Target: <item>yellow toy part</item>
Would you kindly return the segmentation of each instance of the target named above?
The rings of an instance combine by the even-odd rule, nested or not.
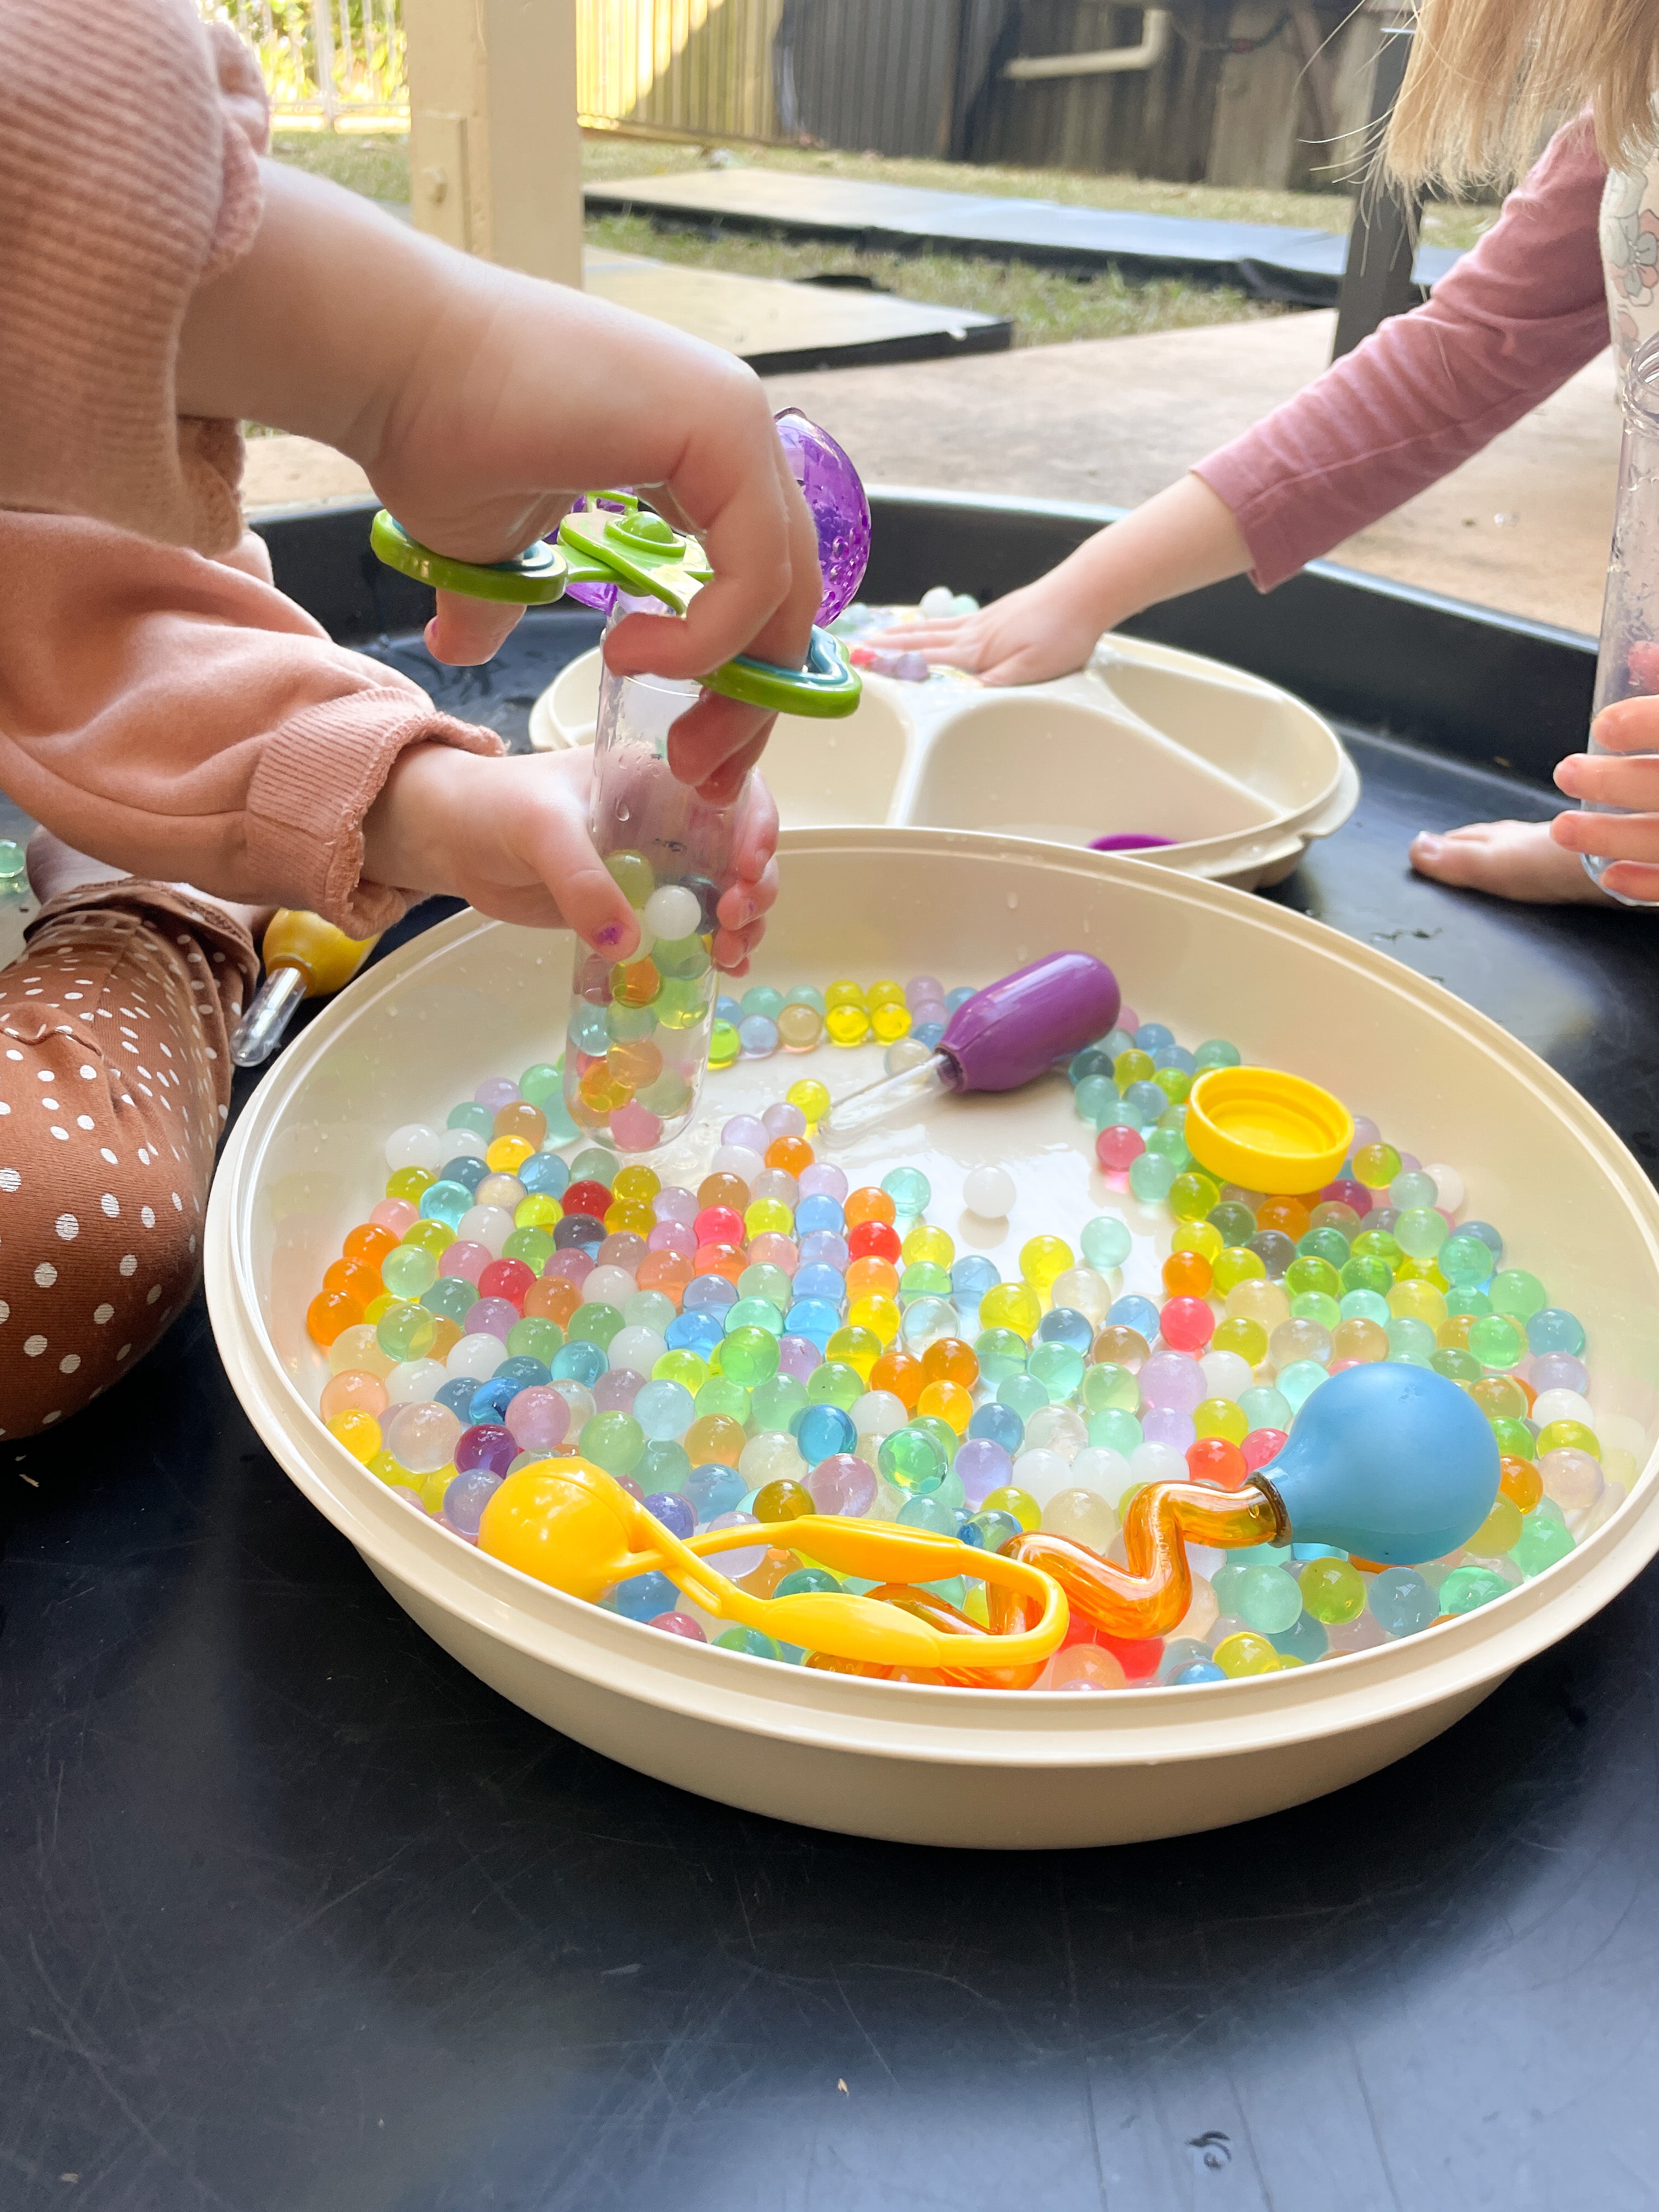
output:
[[[578,1457],[544,1461],[507,1475],[485,1508],[478,1531],[478,1548],[573,1596],[596,1602],[617,1583],[644,1572],[662,1571],[708,1613],[805,1649],[867,1664],[917,1669],[995,1670],[1040,1665],[1062,1642],[1068,1621],[1067,1601],[1052,1577],[1022,1563],[924,1531],[836,1516],[806,1516],[780,1524],[743,1524],[682,1541],[601,1469]],[[763,1600],[739,1588],[704,1562],[708,1554],[776,1544],[805,1554],[832,1570],[892,1583],[930,1583],[966,1572],[1016,1592],[1041,1607],[1036,1622],[1018,1632],[972,1638],[971,1645],[881,1600],[848,1592],[814,1592]]]
[[[276,1049],[301,1000],[331,994],[341,989],[358,971],[379,939],[355,940],[312,912],[278,908],[267,927],[261,949],[267,974],[231,1038],[231,1055],[235,1066],[258,1066]]]
[[[1337,1176],[1353,1143],[1354,1126],[1349,1112],[1333,1094],[1299,1077],[1262,1067],[1241,1066],[1209,1069],[1194,1081],[1187,1102],[1185,1140],[1197,1163],[1225,1182],[1270,1194],[1303,1194],[1317,1190]]]

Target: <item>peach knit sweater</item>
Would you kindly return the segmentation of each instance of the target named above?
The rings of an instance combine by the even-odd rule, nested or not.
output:
[[[261,546],[244,535],[237,494],[242,450],[236,425],[177,416],[173,378],[179,330],[194,291],[245,254],[258,227],[267,107],[255,63],[225,26],[204,27],[185,0],[3,0],[0,43],[0,788],[76,848],[138,874],[189,880],[224,897],[312,907],[358,936],[388,926],[414,894],[362,879],[362,817],[404,745],[434,738],[481,753],[500,750],[496,737],[437,712],[414,683],[331,643],[318,624],[272,587]]]

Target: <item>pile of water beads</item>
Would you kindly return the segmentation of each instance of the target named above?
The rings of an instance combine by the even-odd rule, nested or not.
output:
[[[897,627],[910,620],[969,614],[979,611],[979,602],[972,594],[953,592],[946,586],[937,585],[926,592],[916,608],[877,606],[857,601],[848,606],[830,626],[831,632],[848,644],[851,663],[862,671],[900,682],[974,684],[979,680],[963,670],[930,665],[921,653],[881,650],[857,641],[866,633]]]
[[[566,1164],[547,1125],[559,1091],[554,1067],[485,1081],[436,1128],[410,1124],[388,1138],[386,1196],[349,1234],[307,1317],[333,1370],[319,1405],[331,1433],[410,1503],[467,1541],[507,1472],[574,1449],[617,1478],[675,1534],[830,1512],[895,1520],[991,1549],[1040,1526],[1121,1560],[1120,1516],[1139,1485],[1188,1478],[1236,1491],[1279,1453],[1298,1410],[1328,1376],[1366,1360],[1426,1364],[1464,1387],[1490,1419],[1501,1454],[1500,1494],[1464,1550],[1416,1568],[1388,1568],[1319,1546],[1192,1552],[1192,1606],[1169,1637],[1114,1639],[1078,1618],[1036,1686],[1090,1691],[1262,1674],[1377,1645],[1485,1605],[1554,1563],[1618,1507],[1638,1468],[1615,1424],[1594,1425],[1583,1325],[1506,1255],[1499,1231],[1462,1213],[1463,1181],[1452,1167],[1422,1165],[1361,1118],[1342,1175],[1318,1194],[1269,1196],[1216,1183],[1187,1152],[1183,1101],[1197,1073],[1240,1059],[1220,1040],[1186,1051],[1166,1028],[1125,1012],[1117,1029],[1069,1063],[1073,1097],[1105,1180],[1156,1218],[1161,1257],[1114,1211],[1024,1243],[1012,1279],[931,1219],[928,1179],[906,1164],[859,1188],[808,1141],[830,1093],[810,1077],[760,1115],[732,1117],[696,1190],[663,1187],[654,1170],[592,1149]],[[699,1613],[664,1576],[642,1574],[606,1601],[627,1617],[760,1656],[844,1668]],[[720,1560],[755,1595],[863,1587],[786,1550],[754,1548]],[[1017,1192],[1006,1170],[985,1165],[967,1178],[963,1202],[988,1222],[1006,1217]],[[936,1589],[982,1626],[985,1588],[970,1577]]]
[[[945,991],[934,977],[916,977],[907,986],[894,980],[878,981],[866,988],[852,979],[839,980],[823,990],[811,985],[797,986],[784,993],[769,985],[754,985],[738,1000],[724,994],[715,1003],[708,1066],[719,1071],[743,1060],[769,1058],[780,1050],[808,1053],[823,1041],[847,1048],[875,1040],[889,1047],[889,1071],[927,1056],[941,1040],[951,1013],[975,994],[971,986]]]

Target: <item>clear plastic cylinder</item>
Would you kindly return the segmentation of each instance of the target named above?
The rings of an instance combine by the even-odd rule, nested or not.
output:
[[[719,983],[712,957],[716,901],[729,878],[738,807],[711,805],[673,776],[667,761],[668,732],[698,696],[697,684],[650,677],[621,678],[605,670],[599,693],[590,826],[597,849],[635,908],[642,931],[640,946],[621,959],[579,945],[568,1025],[564,1063],[564,1097],[573,1121],[598,1142],[629,1154],[647,1152],[678,1137],[693,1116],[707,1060]],[[639,607],[661,611],[655,600],[620,599],[611,620]]]
[[[1627,371],[1623,396],[1624,431],[1613,544],[1604,602],[1593,713],[1632,696],[1659,695],[1659,337],[1638,349]],[[1585,854],[1583,867],[1599,884],[1612,860]],[[1589,811],[1624,812],[1631,810],[1586,804]],[[1608,752],[1591,734],[1588,748],[1594,755]],[[1609,893],[1628,905],[1650,903]]]

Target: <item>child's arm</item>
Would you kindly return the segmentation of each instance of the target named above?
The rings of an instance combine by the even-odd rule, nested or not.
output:
[[[1195,472],[1087,544],[1048,576],[971,617],[892,630],[880,641],[975,671],[995,683],[1037,681],[1080,665],[1103,631],[1156,601],[1245,570],[1266,590],[1446,474],[1547,396],[1604,347],[1608,326],[1597,226],[1605,174],[1587,118],[1560,131],[1494,226],[1417,310],[1393,319],[1251,431],[1198,463]]]

